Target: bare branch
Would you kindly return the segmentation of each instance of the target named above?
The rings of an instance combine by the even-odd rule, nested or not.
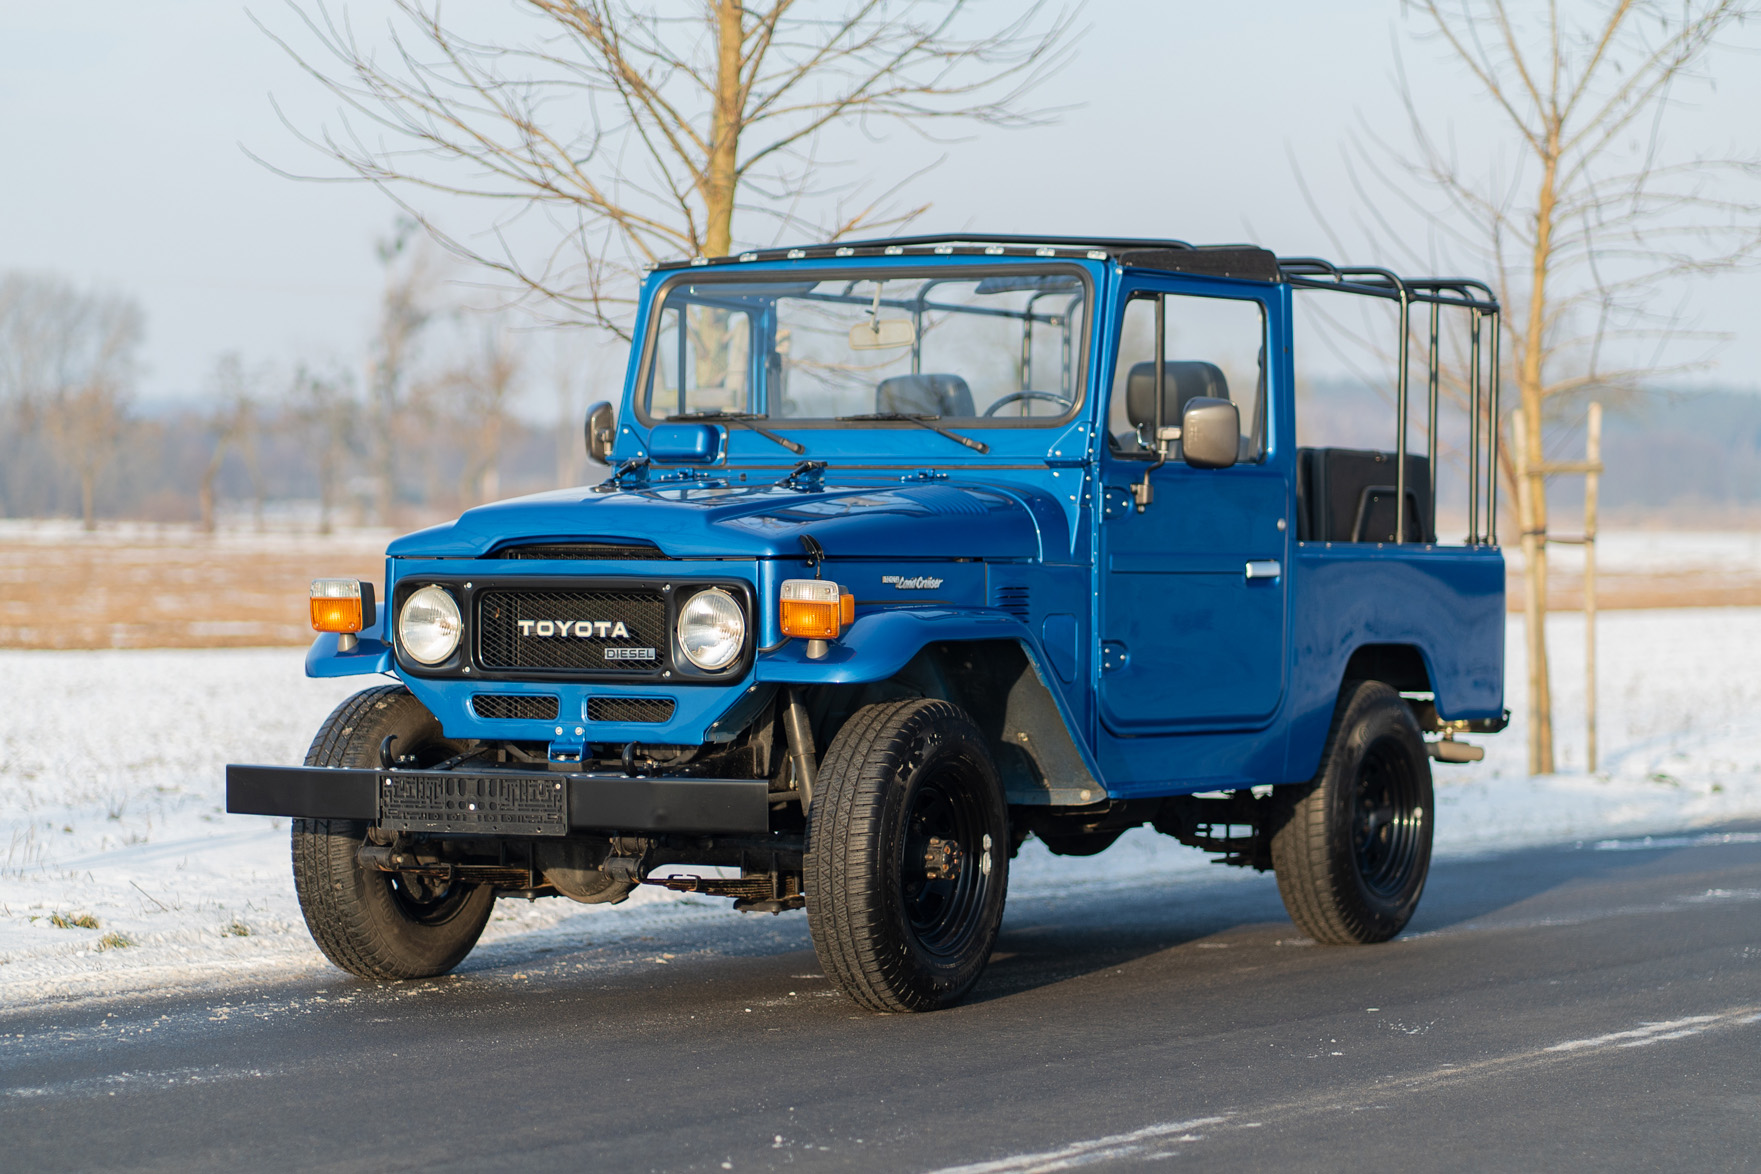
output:
[[[873,134],[892,124],[925,134],[932,123],[1032,125],[1058,113],[1026,106],[1026,98],[1067,60],[1080,33],[1074,8],[1054,10],[1046,0],[1002,10],[998,0],[845,0],[831,18],[790,0],[694,0],[663,15],[628,0],[519,0],[530,21],[525,35],[495,45],[470,38],[436,0],[395,0],[383,38],[370,45],[320,0],[288,0],[298,36],[261,28],[338,103],[334,119],[315,129],[286,123],[299,141],[340,167],[340,173],[308,178],[366,181],[382,189],[447,251],[485,269],[547,313],[625,333],[637,270],[668,256],[727,250],[762,237],[736,225],[763,217],[779,228],[825,236],[904,222],[922,210],[888,211],[896,185],[882,198],[828,208],[820,141],[839,127]],[[496,210],[489,223],[467,233],[446,227],[429,196],[479,201]],[[746,199],[758,190],[784,194],[777,199]]]

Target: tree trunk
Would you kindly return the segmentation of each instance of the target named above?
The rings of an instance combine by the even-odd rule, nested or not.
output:
[[[98,472],[95,461],[82,464],[80,472],[83,529],[86,533],[96,531],[95,510],[95,488]]]
[[[732,251],[732,222],[736,189],[739,139],[744,121],[741,64],[744,36],[742,3],[738,0],[715,0],[718,71],[706,170],[703,183],[706,218],[703,251],[705,256],[726,256]]]
[[[255,419],[251,418],[244,423],[245,432],[243,443],[247,474],[251,485],[253,498],[253,531],[259,534],[264,532],[264,518],[265,488],[262,474]]]
[[[342,439],[340,435],[341,425],[333,418],[324,418],[323,425],[322,449],[319,462],[320,513],[318,531],[320,535],[329,536],[333,531],[337,491],[342,463]]]
[[[203,473],[198,490],[198,500],[201,531],[212,535],[216,528],[214,483],[223,464],[226,444],[223,436],[218,440],[213,454]]]
[[[376,390],[371,449],[376,487],[376,513],[379,524],[391,527],[396,506],[396,491],[397,481],[395,463],[396,447],[393,438],[395,411],[395,391],[382,386]]]
[[[1520,505],[1524,557],[1526,643],[1529,665],[1529,773],[1549,774],[1554,772],[1550,685],[1545,626],[1547,607],[1547,531],[1548,517],[1544,463],[1543,361],[1552,236],[1557,202],[1556,184],[1559,155],[1559,130],[1556,123],[1549,126],[1536,207],[1526,328],[1517,376],[1524,422],[1519,439]]]

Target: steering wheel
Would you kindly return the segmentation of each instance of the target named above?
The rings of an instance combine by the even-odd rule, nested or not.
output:
[[[1006,395],[998,399],[985,410],[982,416],[989,417],[994,416],[1000,408],[1017,401],[1048,401],[1066,408],[1074,407],[1074,401],[1050,392],[1027,390]]]

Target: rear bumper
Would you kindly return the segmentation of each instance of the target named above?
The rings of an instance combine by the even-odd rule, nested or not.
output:
[[[226,769],[226,810],[233,814],[357,820],[401,830],[466,836],[561,835],[576,831],[712,833],[761,833],[769,830],[768,782],[762,779],[657,778],[578,772],[496,771],[444,772],[298,766],[229,765]]]

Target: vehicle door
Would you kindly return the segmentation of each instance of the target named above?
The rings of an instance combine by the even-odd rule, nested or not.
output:
[[[1117,323],[1117,360],[1110,390],[1102,476],[1105,492],[1099,551],[1100,718],[1107,729],[1120,736],[1257,727],[1274,717],[1285,691],[1285,622],[1290,529],[1285,515],[1290,497],[1285,462],[1269,451],[1269,327],[1277,307],[1268,294],[1192,292],[1197,284],[1171,278],[1162,283],[1148,278],[1126,293]],[[1184,462],[1176,435],[1185,404],[1197,397],[1229,398],[1240,411],[1238,462],[1228,468],[1195,468]],[[1158,462],[1155,409],[1157,334],[1162,334],[1164,455]]]

